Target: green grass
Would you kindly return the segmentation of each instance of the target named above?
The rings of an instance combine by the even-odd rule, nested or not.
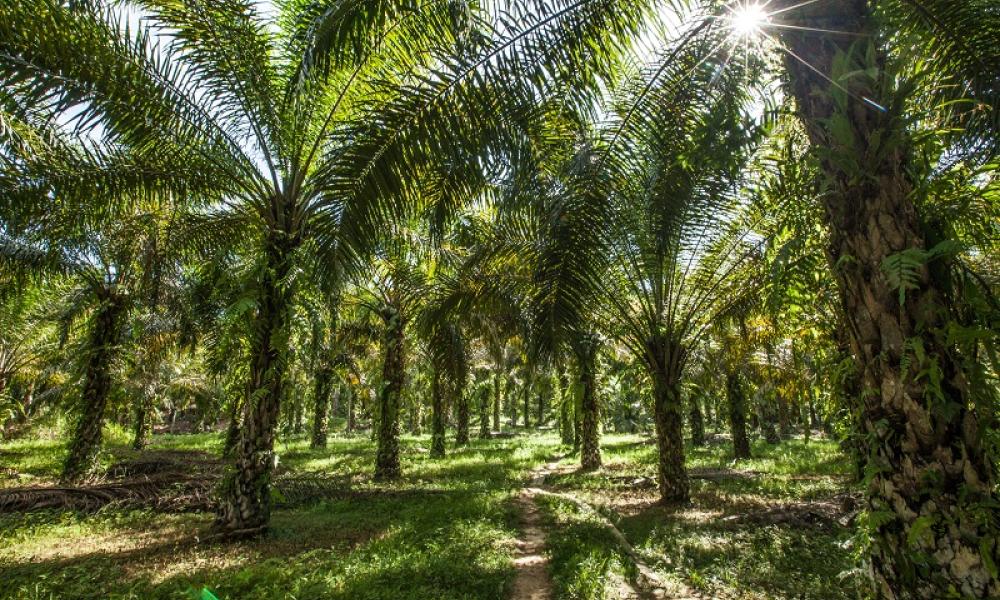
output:
[[[517,520],[510,496],[526,484],[530,470],[555,451],[555,438],[477,442],[438,461],[427,457],[428,437],[405,437],[402,441],[404,478],[389,487],[372,483],[374,445],[367,437],[332,438],[326,450],[310,450],[305,436],[297,436],[277,446],[281,470],[322,473],[348,482],[353,493],[344,498],[274,512],[270,533],[263,540],[236,544],[200,544],[195,538],[210,525],[211,515],[105,510],[95,515],[55,512],[0,516],[0,598],[181,598],[205,585],[223,599],[247,598],[420,599],[504,598],[513,575],[511,560]],[[32,480],[44,481],[57,475],[62,453],[61,445],[49,440],[6,444],[0,450],[17,456],[16,469],[32,468]],[[218,451],[221,437],[217,434],[155,436],[151,449]],[[107,460],[132,453],[111,440]]]
[[[514,572],[511,563],[518,521],[512,495],[528,484],[530,471],[560,451],[555,434],[474,443],[439,460],[428,458],[429,436],[405,436],[401,442],[404,478],[391,486],[372,482],[374,444],[367,436],[331,437],[328,449],[311,450],[306,435],[286,436],[277,446],[280,472],[321,474],[350,490],[348,495],[274,511],[271,532],[260,541],[205,545],[197,540],[212,522],[210,513],[169,514],[108,509],[93,515],[52,512],[0,516],[0,598],[182,598],[206,585],[222,600],[279,598],[384,599],[498,599],[508,597]],[[852,600],[861,596],[862,582],[852,571],[851,528],[723,523],[722,518],[827,497],[846,489],[848,464],[833,442],[789,440],[778,446],[754,445],[755,459],[733,465],[724,443],[688,451],[688,466],[698,474],[739,470],[743,476],[692,480],[693,505],[679,510],[653,506],[657,490],[634,481],[655,474],[655,448],[645,437],[607,435],[603,441],[605,468],[586,474],[571,468],[549,480],[555,488],[587,500],[615,523],[653,568],[667,580],[681,581],[711,597]],[[589,600],[604,599],[607,587],[631,578],[633,566],[595,515],[581,512],[574,504],[547,495],[538,498],[547,532],[550,569],[557,598]],[[52,434],[0,445],[3,463],[22,474],[7,486],[50,482],[57,476],[64,447]],[[156,435],[150,449],[218,453],[222,439],[220,434]],[[112,430],[107,437],[105,464],[132,456],[125,433]]]
[[[614,579],[630,580],[634,575],[634,566],[621,551],[617,542],[595,515],[583,514],[576,504],[556,497],[542,495],[537,500],[543,512],[545,524],[549,530],[547,546],[553,583],[557,597],[575,600],[603,600],[609,586],[614,585]]]
[[[687,465],[692,473],[712,474],[713,479],[691,479],[692,505],[673,509],[655,505],[655,446],[633,436],[606,436],[602,443],[605,467],[590,473],[573,472],[553,477],[555,488],[587,500],[610,518],[641,554],[644,560],[667,580],[679,580],[711,597],[747,599],[795,599],[852,600],[864,597],[865,586],[851,549],[855,529],[832,523],[804,527],[796,524],[731,523],[723,518],[757,513],[780,506],[801,505],[852,489],[847,476],[850,466],[834,441],[789,439],[773,447],[761,441],[753,445],[753,459],[733,464],[729,444],[715,444],[699,448],[687,447]],[[576,576],[582,581],[596,576],[594,571]],[[557,566],[563,560],[553,557]]]

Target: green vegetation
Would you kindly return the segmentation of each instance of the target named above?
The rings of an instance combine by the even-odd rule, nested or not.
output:
[[[176,597],[207,583],[223,597],[635,597],[991,599],[1000,597],[1000,14],[992,0],[3,0],[0,9],[0,512],[5,592],[31,597]]]

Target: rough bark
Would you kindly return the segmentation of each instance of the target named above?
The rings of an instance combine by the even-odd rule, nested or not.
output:
[[[658,484],[661,503],[673,504],[689,502],[690,497],[689,480],[685,465],[681,390],[680,379],[685,350],[681,344],[664,336],[653,336],[647,341],[646,360],[653,383],[654,418],[658,450]]]
[[[467,445],[470,440],[470,416],[469,399],[464,389],[456,389],[456,434],[455,443],[459,446]]]
[[[404,346],[404,324],[402,316],[399,311],[391,307],[386,307],[383,314],[386,330],[384,342],[385,350],[383,369],[383,386],[379,396],[379,414],[375,471],[375,479],[379,481],[390,481],[398,479],[401,475],[399,440],[400,431],[399,420],[400,401],[405,377]]]
[[[692,395],[689,399],[690,406],[689,415],[691,432],[692,444],[696,446],[703,446],[705,443],[705,431],[704,420],[701,408],[701,402],[696,396]]]
[[[596,364],[598,345],[597,335],[585,334],[574,343],[574,351],[577,357],[581,388],[581,424],[580,433],[581,465],[584,470],[596,469],[601,466],[600,431],[600,408],[596,386]]]
[[[491,388],[487,387],[479,392],[479,439],[486,439],[490,437],[490,428],[489,424],[491,399]]]
[[[328,439],[328,407],[334,373],[330,365],[324,362],[316,371],[314,385],[314,409],[311,448],[326,448]]]
[[[102,430],[108,398],[111,390],[111,368],[119,349],[118,345],[122,326],[127,313],[127,299],[106,289],[101,295],[101,303],[94,316],[89,337],[83,387],[81,393],[81,413],[76,423],[61,475],[62,482],[72,483],[87,479],[96,467],[102,441]]]
[[[266,267],[260,283],[260,293],[251,339],[251,362],[246,397],[243,403],[243,424],[236,451],[235,469],[224,480],[215,522],[216,528],[225,534],[242,536],[260,533],[266,528],[270,517],[270,478],[275,462],[273,446],[283,396],[293,289],[289,281],[295,242],[287,235],[275,234],[265,246]]]
[[[432,382],[432,442],[430,452],[430,457],[435,458],[443,458],[446,452],[445,441],[445,406],[442,376],[439,371],[435,369]]]
[[[230,417],[223,449],[223,456],[228,457],[232,456],[238,446],[241,429],[241,408],[243,404],[241,399],[234,399],[230,412]]]
[[[353,434],[356,428],[356,410],[357,394],[354,388],[349,386],[347,389],[347,411],[346,434]]]
[[[492,426],[494,431],[500,431],[501,403],[501,385],[499,365],[494,373],[494,380],[493,413],[493,424]]]
[[[1000,564],[1000,536],[994,466],[981,440],[982,422],[973,405],[961,356],[950,342],[948,286],[925,264],[919,267],[905,296],[891,284],[884,269],[886,258],[905,252],[924,252],[929,249],[914,201],[906,163],[905,126],[894,113],[873,108],[864,98],[886,101],[894,93],[889,78],[868,80],[865,69],[883,70],[884,58],[851,36],[814,36],[798,30],[782,30],[783,43],[812,67],[790,58],[785,61],[798,111],[813,146],[818,149],[826,186],[822,198],[830,234],[828,251],[860,373],[863,393],[859,426],[867,440],[869,476],[866,494],[867,509],[875,517],[869,565],[882,598],[1000,597],[1000,582],[992,565]],[[863,40],[875,40],[874,22],[864,0],[841,0],[804,6],[786,16],[795,26],[842,30],[861,35]],[[829,74],[851,93],[841,93],[815,72]],[[837,65],[854,75],[846,79]]]
[[[726,374],[726,390],[730,431],[733,442],[735,459],[749,459],[751,455],[746,419],[746,403],[741,378],[737,372],[733,371]]]
[[[133,427],[133,435],[132,450],[142,451],[148,443],[152,428],[152,413],[153,407],[151,395],[144,392],[143,395],[136,404],[134,408]]]
[[[523,424],[526,429],[530,428],[530,419],[531,407],[530,405],[532,385],[533,378],[530,373],[525,378],[523,402],[524,404],[523,409]]]

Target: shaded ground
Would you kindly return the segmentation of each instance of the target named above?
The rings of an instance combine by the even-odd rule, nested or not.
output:
[[[48,491],[57,503],[37,511],[0,514],[0,598],[178,598],[206,586],[222,598],[494,599],[517,598],[598,599],[653,597],[857,599],[861,580],[852,570],[853,492],[842,472],[844,462],[831,442],[788,441],[776,447],[755,446],[756,460],[732,465],[724,443],[689,452],[694,500],[691,506],[673,510],[655,506],[654,447],[640,436],[605,436],[605,469],[581,474],[573,456],[543,468],[561,450],[554,435],[478,441],[440,461],[427,457],[427,437],[403,439],[404,479],[396,485],[376,485],[370,478],[374,449],[368,438],[332,438],[328,450],[310,450],[304,435],[279,445],[279,472],[272,531],[262,541],[207,545],[200,540],[211,520],[212,487],[224,465],[215,459],[222,437],[215,435],[156,436],[149,452],[137,456],[111,435],[107,477],[83,492]],[[26,492],[13,489],[52,487],[61,456],[60,443],[43,439],[0,444],[0,459],[12,475],[0,482],[0,506]],[[644,592],[641,569],[606,526],[611,522],[665,591],[655,596]],[[113,501],[90,500],[76,506],[61,499],[76,494],[95,496],[100,486],[131,490],[131,485],[160,485],[153,493],[106,491]],[[587,510],[546,490],[584,500]],[[183,482],[200,486],[196,501],[184,487]]]
[[[864,598],[865,583],[852,551],[858,494],[844,474],[849,467],[835,443],[825,440],[788,440],[779,445],[754,444],[754,459],[733,465],[729,448],[724,442],[688,450],[688,464],[692,474],[692,504],[684,507],[659,507],[655,482],[655,447],[629,437],[609,437],[603,441],[605,467],[594,473],[567,472],[550,477],[553,489],[573,494],[599,509],[624,534],[643,559],[665,579],[694,590],[708,598],[733,599],[799,598],[841,600]],[[601,550],[606,541],[568,506],[554,506],[566,528],[576,528],[575,539],[591,541],[568,544],[566,550],[576,553],[576,562],[591,561],[591,573],[577,573],[575,582],[613,571],[621,558]],[[583,592],[576,597],[600,598]]]

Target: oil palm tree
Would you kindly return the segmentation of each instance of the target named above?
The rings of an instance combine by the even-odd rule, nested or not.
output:
[[[377,223],[410,207],[410,189],[423,164],[463,142],[452,116],[482,80],[475,64],[453,69],[475,30],[472,9],[464,3],[445,1],[418,4],[389,2],[280,2],[274,14],[265,14],[251,1],[136,2],[147,25],[133,31],[121,14],[99,2],[64,4],[48,0],[28,0],[4,7],[0,46],[0,70],[19,104],[39,112],[67,115],[82,129],[98,123],[105,144],[157,150],[171,167],[171,179],[158,181],[164,188],[181,189],[191,201],[188,228],[192,242],[221,248],[248,239],[256,257],[253,281],[255,308],[250,335],[250,367],[236,467],[224,486],[216,525],[228,533],[253,534],[267,524],[274,432],[284,387],[290,314],[300,267],[308,262],[321,269],[363,263],[376,237]],[[447,130],[449,135],[436,137],[431,132]],[[453,70],[463,78],[444,77]]]

